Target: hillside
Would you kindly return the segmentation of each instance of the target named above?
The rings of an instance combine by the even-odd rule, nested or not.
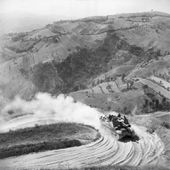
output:
[[[151,78],[154,74],[157,77],[164,75],[163,79],[169,79],[170,45],[170,15],[158,12],[127,14],[99,17],[94,17],[75,20],[55,22],[44,27],[30,32],[6,34],[1,37],[0,42],[0,92],[2,100],[1,106],[18,95],[25,99],[31,99],[36,92],[47,92],[56,95],[60,93],[69,93],[77,99],[81,98],[80,100],[88,104],[106,110],[111,109],[122,109],[119,105],[128,106],[138,98],[138,102],[144,104],[146,97],[140,83],[134,81],[134,77]],[[113,108],[108,103],[114,101],[117,103]],[[130,104],[125,101],[123,101],[131,96]],[[102,100],[107,101],[106,105],[101,106]],[[130,108],[134,108],[134,103]],[[128,89],[130,86],[130,92]]]

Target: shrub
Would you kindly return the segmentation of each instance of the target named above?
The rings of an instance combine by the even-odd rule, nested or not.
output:
[[[162,124],[161,125],[167,129],[170,129],[170,123],[166,122],[162,122]]]

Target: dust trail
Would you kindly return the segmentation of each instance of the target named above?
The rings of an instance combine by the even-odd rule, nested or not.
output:
[[[115,133],[113,133],[113,129],[109,122],[102,122],[99,131],[101,133],[101,137],[96,141],[89,144],[76,147],[62,149],[42,152],[25,155],[3,159],[0,160],[0,169],[23,169],[26,167],[29,169],[62,169],[58,165],[64,166],[64,163],[68,163],[69,168],[82,168],[90,166],[121,165],[135,166],[150,165],[155,165],[161,161],[164,150],[164,145],[159,137],[155,133],[151,134],[147,132],[145,128],[134,125],[132,127],[140,139],[138,142],[120,142],[116,140]],[[36,95],[35,99],[29,102],[21,99],[17,98],[11,103],[6,106],[3,110],[3,122],[0,126],[0,132],[6,131],[10,129],[14,129],[26,127],[31,125],[32,126],[39,123],[43,124],[48,123],[61,121],[82,123],[90,125],[99,128],[100,124],[98,111],[83,104],[78,102],[74,102],[73,98],[60,95],[57,97],[53,97],[48,94],[40,93]],[[8,114],[10,110],[14,110],[17,114],[21,115],[19,117],[13,118]],[[111,114],[117,114],[115,111]]]
[[[97,110],[79,102],[74,102],[73,98],[68,96],[67,97],[62,94],[57,97],[54,97],[49,94],[45,93],[38,93],[32,101],[26,101],[18,97],[16,97],[14,101],[5,106],[2,112],[0,119],[1,124],[0,125],[0,132],[10,131],[8,130],[13,129],[14,129],[33,126],[36,124],[46,124],[58,122],[71,122],[82,123],[88,125],[90,125],[98,129],[99,129],[100,125],[99,117],[98,112]],[[12,111],[14,113],[9,113]],[[15,114],[15,119],[14,117]]]

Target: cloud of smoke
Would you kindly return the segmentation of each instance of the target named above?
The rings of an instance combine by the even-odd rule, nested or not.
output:
[[[0,128],[0,132],[21,128],[33,126],[40,124],[47,124],[59,122],[69,122],[82,123],[88,125],[90,125],[98,129],[99,129],[100,125],[99,117],[98,112],[97,110],[79,102],[74,102],[73,98],[68,96],[66,97],[62,94],[57,97],[54,97],[49,94],[45,93],[38,93],[32,101],[26,101],[18,97],[16,97],[14,101],[9,104],[3,109],[2,113],[3,113],[0,121],[1,123]],[[15,119],[14,117],[15,114]]]

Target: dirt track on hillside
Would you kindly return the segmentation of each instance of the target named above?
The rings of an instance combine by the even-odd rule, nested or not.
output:
[[[82,167],[92,166],[113,165],[128,165],[132,166],[149,165],[158,165],[163,162],[162,156],[164,152],[164,145],[156,133],[151,134],[146,132],[146,128],[139,126],[133,125],[133,128],[140,139],[138,142],[129,142],[125,143],[117,141],[113,132],[112,128],[109,123],[102,123],[100,131],[102,137],[97,141],[87,145],[83,145],[83,146],[64,149],[49,151],[31,154],[0,160],[0,170],[4,170],[7,166],[8,168],[13,170],[16,166],[16,168],[31,168],[29,169],[35,168],[39,169],[40,168],[54,168],[56,169]],[[147,84],[156,91],[169,98],[169,94],[167,91],[156,84],[148,80],[140,79],[143,84]],[[27,121],[23,123],[29,124],[36,123],[32,120],[26,119]],[[163,114],[155,115],[156,116],[163,116]],[[145,117],[145,114],[140,116]]]
[[[102,137],[95,142],[82,146],[64,149],[49,151],[31,154],[15,157],[8,158],[0,160],[0,170],[10,169],[14,170],[16,168],[28,168],[32,169],[38,168],[36,169],[43,168],[54,168],[56,169],[82,167],[92,166],[113,165],[129,165],[134,166],[154,164],[159,164],[160,158],[164,150],[164,146],[159,137],[155,133],[151,134],[147,133],[145,128],[133,125],[133,128],[140,138],[139,142],[126,142],[128,143],[118,142],[116,139],[111,126],[107,123],[102,123],[100,131]]]

